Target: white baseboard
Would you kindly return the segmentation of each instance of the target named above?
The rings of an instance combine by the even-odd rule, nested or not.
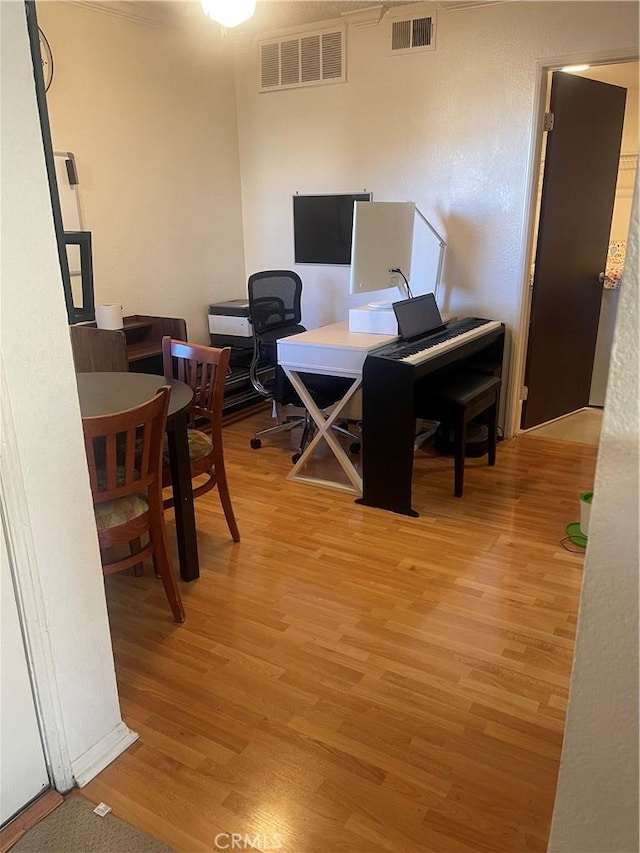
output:
[[[127,727],[124,722],[120,722],[114,729],[86,752],[72,762],[72,770],[75,781],[78,787],[84,786],[138,739],[139,735]]]

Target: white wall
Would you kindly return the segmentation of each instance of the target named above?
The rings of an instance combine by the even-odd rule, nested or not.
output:
[[[0,452],[0,474],[11,545],[16,557],[21,602],[25,607],[27,639],[35,658],[37,689],[45,713],[44,724],[51,743],[57,741],[56,771],[62,779],[66,771],[79,776],[99,758],[102,744],[128,737],[120,717],[102,575],[60,275],[27,36],[24,3],[3,1],[0,5],[1,52],[1,159],[2,187],[0,352],[2,359],[2,440]]]
[[[582,598],[564,744],[549,850],[568,853],[595,853],[619,851],[626,853],[639,850],[638,733],[638,661],[639,515],[638,479],[640,466],[638,436],[640,431],[638,378],[640,371],[639,343],[640,333],[639,229],[640,225],[639,188],[637,184],[608,383],[590,522]]]
[[[0,689],[0,827],[27,803],[49,786],[49,777],[38,724],[37,712],[31,682],[16,600],[13,592],[10,550],[7,545],[2,517],[0,520],[0,628],[0,668],[3,684],[10,684],[10,689]]]
[[[436,50],[390,57],[387,46],[389,15],[375,26],[349,25],[347,33],[347,84],[259,93],[256,46],[237,50],[238,110],[247,274],[262,268],[289,267],[293,264],[291,197],[293,193],[322,193],[370,189],[377,200],[414,200],[447,240],[443,307],[456,313],[502,318],[517,336],[523,284],[529,265],[525,252],[530,162],[539,67],[546,59],[618,49],[622,54],[638,48],[638,7],[636,3],[598,2],[527,2],[451,11],[437,7]],[[310,326],[346,318],[348,308],[362,301],[362,297],[349,297],[347,268],[302,266],[304,322]],[[415,294],[431,290],[432,278],[411,281]],[[414,16],[434,8],[423,4],[410,8]]]
[[[54,2],[38,3],[38,20],[53,50],[54,78],[47,95],[54,149],[73,151],[77,159],[85,228],[92,232],[96,302],[122,302],[126,314],[138,313],[185,317],[190,340],[208,343],[207,305],[246,292],[244,264],[233,66],[229,44],[221,39],[220,28],[208,27],[207,39],[191,37],[177,29],[161,29],[101,11],[99,2],[92,7]],[[210,22],[201,14],[203,27]]]

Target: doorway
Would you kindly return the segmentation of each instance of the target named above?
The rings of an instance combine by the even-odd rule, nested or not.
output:
[[[600,113],[600,105],[608,105],[617,98],[619,121],[624,117],[619,155],[609,141],[609,200],[604,191],[585,195],[585,203],[600,219],[600,247],[587,263],[579,256],[576,263],[594,267],[585,280],[590,290],[590,317],[586,317],[586,298],[584,289],[578,292],[580,311],[568,312],[562,298],[547,300],[546,330],[533,322],[528,324],[527,361],[522,367],[522,405],[521,430],[540,429],[549,431],[547,424],[552,424],[552,436],[561,438],[566,425],[567,441],[586,426],[587,434],[592,434],[594,425],[601,418],[618,298],[619,274],[628,232],[637,161],[638,117],[638,62],[622,62],[613,64],[592,66],[568,75],[556,73],[556,104],[567,106],[578,116],[592,101],[576,106],[572,98],[580,99],[586,91],[591,100],[594,96]],[[568,346],[564,328],[572,325],[574,348],[582,327],[585,322],[585,337],[590,334],[591,340],[583,349],[587,354],[581,364],[581,389],[578,393],[558,380],[558,372],[553,373],[559,350]],[[533,286],[540,283],[534,279],[538,228],[541,218],[542,180],[544,174],[547,209],[555,186],[565,176],[555,171],[555,183],[549,191],[549,180],[554,178],[553,169],[540,168],[537,199],[531,244],[534,248],[527,303],[533,319]],[[552,276],[562,265],[562,245],[556,245]],[[531,370],[531,357],[547,359],[546,370]],[[551,406],[539,397],[546,382],[550,387]],[[546,100],[548,110],[552,73],[547,71]],[[598,284],[596,269],[607,274],[604,288]],[[556,205],[564,206],[564,196],[556,194]],[[533,392],[535,396],[533,405],[523,400]],[[543,168],[546,154],[545,137],[541,158]],[[596,164],[599,169],[599,148],[595,148]],[[594,247],[587,240],[585,254]],[[570,364],[571,358],[563,353],[562,359]],[[579,231],[575,238],[577,244],[583,236]],[[570,144],[579,144],[579,134]],[[560,297],[560,283],[554,283]],[[565,217],[570,209],[567,205],[563,211]],[[624,108],[624,89],[627,93],[626,104]],[[610,254],[607,259],[607,236]],[[589,116],[592,128],[596,122]],[[588,78],[580,83],[577,77]],[[593,145],[593,133],[588,134]],[[538,289],[538,307],[541,298]],[[612,196],[615,183],[615,200]]]

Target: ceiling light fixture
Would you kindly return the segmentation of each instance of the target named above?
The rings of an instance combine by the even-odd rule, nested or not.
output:
[[[227,28],[232,28],[252,17],[255,11],[256,5],[256,0],[201,0],[203,10],[206,15],[211,19],[218,22]]]
[[[589,69],[591,65],[585,64],[581,64],[575,65],[566,66],[561,69],[563,72],[572,73],[584,71]]]

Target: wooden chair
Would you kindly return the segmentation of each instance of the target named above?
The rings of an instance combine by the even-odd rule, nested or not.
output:
[[[153,399],[137,407],[109,415],[82,418],[87,458],[104,575],[129,569],[151,555],[156,573],[161,579],[175,622],[184,622],[185,616],[180,594],[167,551],[162,500],[162,450],[171,388],[164,385]],[[115,559],[106,551],[127,545],[129,554]],[[148,545],[142,546],[142,540],[148,536]]]
[[[497,411],[501,382],[499,377],[486,374],[467,372],[463,373],[450,373],[424,386],[422,401],[416,416],[439,421],[452,427],[454,435],[455,497],[462,497],[463,493],[467,425],[475,417],[486,412],[488,432],[488,466],[494,466],[496,459],[497,431]]]
[[[195,498],[217,487],[227,524],[234,542],[240,542],[240,536],[231,501],[227,480],[224,461],[222,433],[222,418],[224,389],[231,351],[229,347],[217,348],[182,341],[164,337],[162,342],[164,375],[166,379],[175,378],[189,385],[194,390],[194,398],[189,411],[191,423],[188,433],[192,478],[207,474],[207,480],[192,490]],[[163,486],[171,485],[171,476],[168,464],[164,465]],[[196,427],[201,420],[206,422],[210,435]],[[173,497],[164,501],[164,507],[173,506]]]

